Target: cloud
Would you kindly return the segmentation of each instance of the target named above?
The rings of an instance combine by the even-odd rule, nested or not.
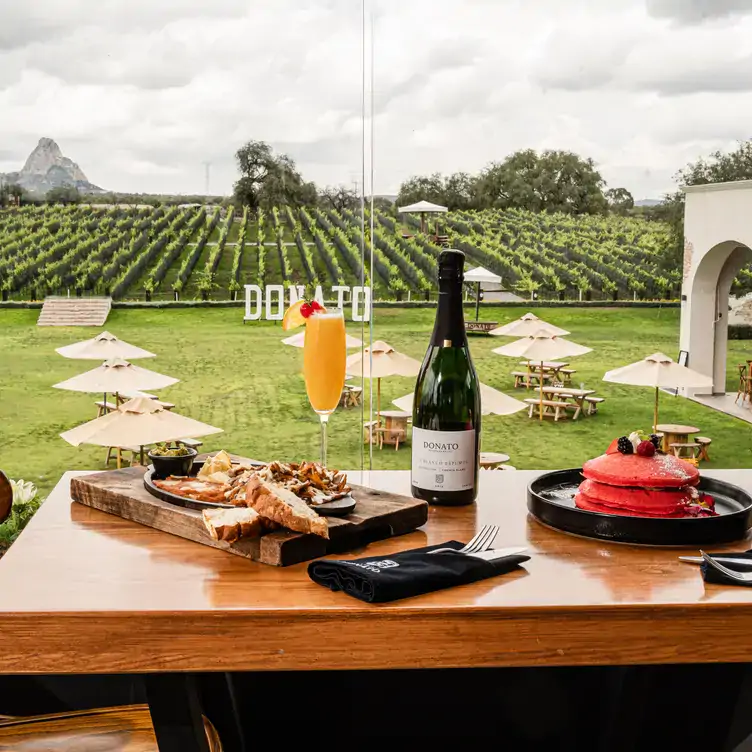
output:
[[[519,148],[566,148],[594,158],[611,186],[625,185],[639,197],[657,196],[672,187],[672,175],[689,160],[747,137],[752,108],[747,102],[752,72],[752,16],[740,14],[750,4],[622,0],[618,3],[571,0],[564,7],[559,0],[409,0],[367,0],[374,11],[375,184],[377,192],[393,193],[410,174],[477,170]],[[361,173],[362,23],[360,4],[345,0],[69,0],[23,0],[0,11],[0,172],[19,168],[41,135],[55,138],[96,184],[119,190],[190,193],[204,190],[204,162],[211,162],[211,190],[229,192],[236,177],[233,152],[247,139],[262,139],[295,158],[304,177],[322,185],[353,182]]]
[[[667,18],[682,24],[692,24],[708,20],[752,13],[752,3],[748,0],[646,0],[647,8],[650,15],[659,18]]]

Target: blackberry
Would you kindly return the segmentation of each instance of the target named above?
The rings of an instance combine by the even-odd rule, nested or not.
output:
[[[618,443],[617,447],[619,452],[626,455],[633,454],[634,452],[634,448],[632,443],[627,436],[623,436],[618,439]]]
[[[654,445],[657,450],[661,448],[661,438],[655,434],[651,434],[649,437],[650,442]]]

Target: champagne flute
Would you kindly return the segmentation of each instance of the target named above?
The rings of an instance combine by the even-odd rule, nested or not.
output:
[[[333,413],[340,401],[345,380],[346,360],[346,337],[344,317],[342,310],[316,310],[306,321],[304,349],[304,374],[306,389],[309,401],[315,412],[319,415],[321,428],[321,465],[327,467],[327,427],[329,416]]]

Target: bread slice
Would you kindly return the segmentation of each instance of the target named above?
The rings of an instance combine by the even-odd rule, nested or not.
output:
[[[258,537],[266,530],[265,522],[256,510],[246,507],[207,509],[202,511],[203,521],[209,533],[214,540],[223,541],[230,543],[236,542],[239,538]]]
[[[312,533],[324,538],[329,538],[328,524],[325,518],[320,516],[301,499],[292,492],[281,486],[261,479],[257,476],[252,476],[246,487],[246,504],[257,512],[262,517],[273,521],[293,531],[304,533]]]

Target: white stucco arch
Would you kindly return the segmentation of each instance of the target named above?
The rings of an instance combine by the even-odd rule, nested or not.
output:
[[[729,294],[732,282],[741,268],[752,261],[752,181],[686,187],[685,238],[680,343],[681,349],[688,352],[690,367],[713,378],[713,394],[726,394],[726,358],[727,350]]]

